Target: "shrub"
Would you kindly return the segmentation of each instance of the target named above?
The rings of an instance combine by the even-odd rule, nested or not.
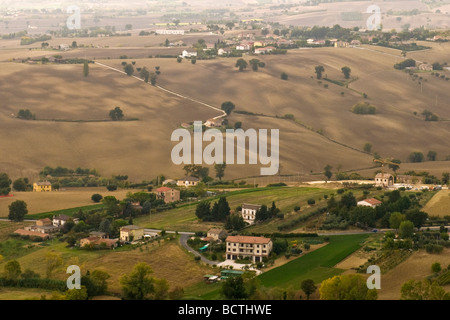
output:
[[[369,114],[373,115],[376,114],[376,107],[371,105],[370,104],[366,102],[361,102],[363,103],[359,103],[353,106],[352,111],[353,113],[357,114],[361,114],[365,115]]]
[[[99,203],[103,198],[103,196],[99,194],[93,194],[91,198],[92,200],[93,201],[97,203]]]
[[[314,205],[315,204],[315,200],[311,198],[307,200],[307,203],[310,205]]]
[[[108,185],[107,188],[108,191],[113,191],[117,190],[117,185]]]
[[[295,206],[294,209],[295,212],[301,211],[299,210],[301,209],[300,206]]]

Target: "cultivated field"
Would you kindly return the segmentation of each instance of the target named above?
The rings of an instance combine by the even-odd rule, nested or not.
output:
[[[9,213],[8,205],[17,200],[26,201],[29,214],[36,214],[72,208],[87,206],[96,204],[91,200],[91,196],[96,193],[100,193],[103,197],[108,196],[115,196],[118,200],[123,200],[128,192],[137,192],[141,190],[124,189],[111,192],[107,191],[106,188],[71,188],[64,190],[50,192],[46,193],[28,192],[13,192],[13,197],[4,198],[0,198],[0,217],[7,217]]]
[[[441,217],[448,216],[450,215],[450,190],[441,190],[429,201],[423,209],[423,211],[427,213],[432,216],[437,216]]]

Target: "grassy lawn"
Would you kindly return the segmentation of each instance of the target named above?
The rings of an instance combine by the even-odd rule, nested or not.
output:
[[[314,280],[316,283],[335,275],[342,273],[345,270],[333,268],[336,264],[358,249],[363,241],[369,236],[367,235],[349,235],[345,236],[331,236],[329,244],[323,247],[296,259],[284,265],[266,272],[259,276],[262,285],[268,287],[281,287],[285,288],[291,286],[296,289],[300,288],[301,281],[309,278]]]
[[[44,295],[48,300],[52,295],[52,291],[42,289],[26,288],[0,288],[0,300],[39,300]]]

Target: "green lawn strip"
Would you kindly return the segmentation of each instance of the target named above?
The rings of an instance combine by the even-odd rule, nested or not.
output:
[[[333,268],[337,264],[359,248],[368,235],[346,235],[344,236],[330,236],[330,243],[323,247],[296,259],[284,265],[266,272],[259,276],[262,285],[268,287],[280,287],[299,286],[302,280],[306,279],[305,275],[314,279],[318,282],[327,279],[329,274],[340,274],[343,270]],[[335,272],[329,269],[332,268],[337,271]]]
[[[105,206],[102,204],[95,204],[97,205],[92,205],[79,207],[60,210],[51,211],[51,212],[40,213],[36,214],[26,215],[24,219],[28,220],[29,219],[38,219],[51,218],[56,215],[64,214],[68,216],[73,216],[73,215],[81,210],[84,211],[94,210],[103,208]]]

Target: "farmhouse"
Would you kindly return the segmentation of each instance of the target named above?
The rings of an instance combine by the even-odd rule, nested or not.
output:
[[[397,175],[396,178],[396,182],[402,184],[422,184],[422,177],[420,176],[402,175]]]
[[[218,55],[220,56],[224,56],[225,54],[225,56],[231,53],[231,50],[227,49],[220,48],[218,51]]]
[[[277,48],[273,47],[269,46],[270,47],[267,47],[255,49],[255,54],[266,54],[271,52]]]
[[[223,123],[223,120],[221,119],[210,119],[206,121],[205,124],[206,127],[221,127]]]
[[[181,55],[182,58],[186,58],[197,57],[197,52],[188,52],[187,50],[183,50],[183,51]]]
[[[94,236],[89,236],[91,237],[81,239],[80,242],[80,246],[81,248],[86,247],[103,247],[112,249],[113,248],[117,247],[117,245],[118,239],[105,239],[100,237]]]
[[[207,233],[207,237],[212,239],[214,241],[220,241],[226,238],[228,234],[227,233],[225,230],[216,228],[212,228],[214,229],[210,229]]]
[[[44,218],[46,219],[41,219],[37,221],[35,225],[29,226],[24,228],[24,230],[48,234],[54,233],[60,230],[58,227],[53,225],[51,220],[48,218]]]
[[[33,231],[26,230],[22,229],[19,229],[14,232],[14,233],[19,235],[21,236],[38,237],[44,240],[48,239],[49,237],[49,235],[44,233]]]
[[[131,241],[138,240],[142,239],[144,236],[144,228],[139,227],[134,225],[129,225],[124,227],[120,228],[120,241],[125,242]]]
[[[185,31],[183,30],[170,30],[164,29],[166,30],[156,30],[156,34],[161,35],[184,35],[185,33]]]
[[[36,192],[51,192],[52,190],[52,185],[50,182],[46,181],[42,182],[37,182],[33,184],[33,191]]]
[[[342,41],[338,41],[334,44],[335,48],[348,48],[350,44],[348,42]]]
[[[378,186],[385,187],[389,187],[393,185],[394,183],[394,178],[391,174],[387,174],[379,173],[375,176],[375,186],[378,187]]]
[[[256,216],[256,212],[261,208],[261,205],[247,204],[243,204],[242,207],[241,214],[244,221],[250,224],[254,224]]]
[[[167,187],[163,187],[156,189],[156,195],[157,199],[158,199],[164,200],[165,203],[169,203],[177,201],[181,200],[180,199],[180,191],[178,190]]]
[[[246,258],[250,258],[254,262],[262,262],[263,258],[268,257],[272,249],[273,244],[271,239],[263,237],[239,236],[228,236],[226,239],[226,256],[228,260],[233,260]]]
[[[199,182],[199,178],[193,177],[185,177],[185,178],[177,180],[177,186],[181,186],[190,187],[196,186]]]
[[[53,226],[60,227],[61,227],[70,220],[72,220],[76,225],[79,221],[79,219],[77,218],[73,218],[63,214],[62,214],[58,216],[54,216],[52,221],[53,225]]]
[[[368,206],[374,208],[382,204],[382,202],[374,198],[370,198],[368,199],[367,199],[357,202],[357,206]]]

